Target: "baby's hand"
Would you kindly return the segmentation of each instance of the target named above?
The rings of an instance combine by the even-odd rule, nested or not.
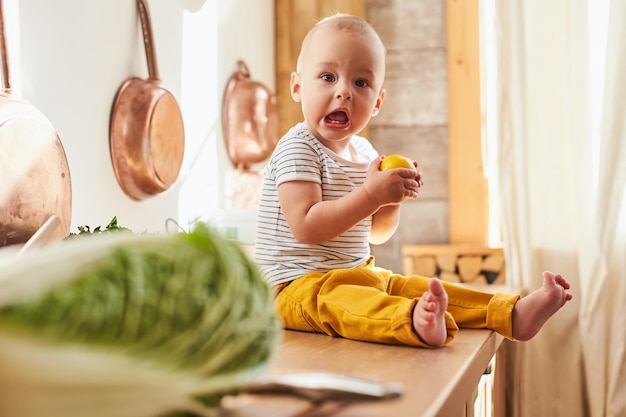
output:
[[[411,161],[415,168],[395,168],[387,170],[380,170],[384,156],[379,156],[369,167],[364,186],[370,195],[375,198],[380,206],[392,204],[398,204],[409,198],[413,199],[417,197],[418,190],[423,184],[421,177],[421,173],[417,169],[417,162]]]
[[[417,182],[417,188],[423,186],[423,182],[421,178],[422,174],[418,169],[418,163],[414,161],[407,157],[397,154],[393,154],[388,156],[383,156],[382,162],[380,164],[380,170],[387,170],[401,168],[413,168],[417,170],[416,172],[415,179]]]

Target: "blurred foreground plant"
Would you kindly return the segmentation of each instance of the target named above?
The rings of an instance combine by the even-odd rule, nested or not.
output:
[[[280,331],[280,324],[273,308],[271,290],[254,265],[236,244],[223,239],[199,223],[192,232],[158,235],[123,233],[100,233],[80,239],[70,239],[24,254],[17,262],[14,258],[0,259],[0,384],[0,415],[27,417],[85,416],[94,417],[155,417],[177,412],[188,412],[198,416],[210,416],[222,393],[262,371],[273,353]]]

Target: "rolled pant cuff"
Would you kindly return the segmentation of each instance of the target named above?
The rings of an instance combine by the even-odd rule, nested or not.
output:
[[[512,313],[516,302],[520,299],[520,295],[514,295],[502,293],[496,293],[492,298],[487,307],[487,315],[486,320],[487,328],[491,329],[511,340],[515,340],[512,335]]]

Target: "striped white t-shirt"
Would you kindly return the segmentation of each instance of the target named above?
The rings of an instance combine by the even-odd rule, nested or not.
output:
[[[264,171],[263,187],[258,211],[255,254],[257,263],[266,279],[274,285],[290,281],[314,271],[326,272],[335,269],[355,267],[366,261],[370,255],[369,238],[372,220],[371,216],[363,220],[350,230],[335,238],[319,244],[306,244],[297,241],[292,234],[279,205],[278,187],[281,183],[291,181],[311,181],[321,185],[323,201],[337,199],[363,184],[370,162],[379,155],[366,139],[358,136],[352,136],[351,145],[356,162],[343,159],[327,148],[310,132],[303,122],[292,128],[278,143]]]

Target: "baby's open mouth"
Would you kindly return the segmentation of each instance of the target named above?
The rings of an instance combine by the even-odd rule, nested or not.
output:
[[[338,125],[344,125],[348,123],[349,122],[349,118],[345,111],[334,111],[325,117],[325,122],[329,124]]]

